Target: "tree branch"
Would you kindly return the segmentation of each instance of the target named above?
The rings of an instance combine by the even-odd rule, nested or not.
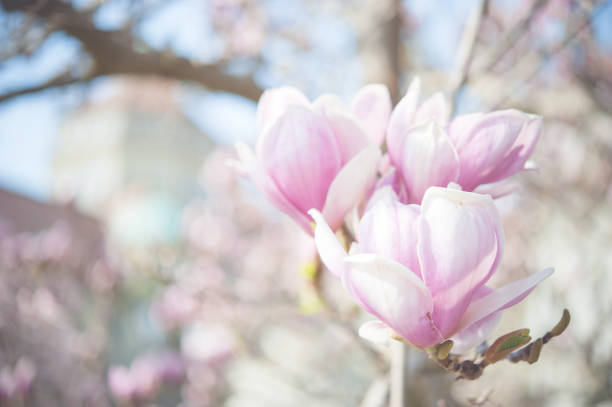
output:
[[[500,39],[496,43],[493,47],[489,57],[486,60],[483,70],[488,72],[496,66],[516,43],[519,39],[530,26],[533,20],[548,2],[548,0],[537,0],[533,7],[527,16],[517,24]]]
[[[568,32],[564,38],[552,48],[539,52],[541,59],[551,58],[563,50],[571,43],[575,40],[577,36],[595,20],[611,3],[602,0],[595,4],[591,10],[585,11],[576,17],[574,21],[568,23]],[[515,89],[531,81],[541,70],[545,64],[538,64],[535,68],[520,78],[511,89]],[[513,92],[510,91],[494,105],[493,109],[500,109],[511,97]]]
[[[0,102],[8,100],[14,97],[56,87],[87,81],[99,76],[121,74],[154,75],[180,80],[192,81],[209,89],[228,92],[243,96],[252,100],[257,100],[263,91],[255,82],[252,77],[238,77],[225,72],[225,64],[201,64],[179,56],[170,51],[156,51],[131,34],[128,29],[114,30],[101,30],[94,25],[90,14],[75,10],[71,5],[60,0],[40,0],[34,3],[23,1],[24,7],[16,9],[15,2],[8,0],[0,0],[5,10],[20,11],[34,16],[42,20],[54,30],[61,31],[78,40],[93,60],[94,66],[93,73],[84,77],[75,77],[67,78],[63,76],[54,78],[41,85],[26,88],[0,95]],[[10,1],[12,9],[5,7]]]
[[[474,54],[476,43],[478,33],[482,19],[488,8],[488,0],[481,0],[479,5],[470,15],[467,22],[458,48],[456,66],[456,75],[452,85],[450,99],[449,114],[451,117],[456,108],[458,91],[464,86],[467,81],[469,68]]]
[[[42,84],[13,91],[8,92],[0,95],[0,103],[4,102],[10,99],[20,96],[35,93],[54,88],[62,87],[73,84],[80,83],[87,83],[99,75],[94,75],[83,77],[70,77],[64,74],[61,74]]]

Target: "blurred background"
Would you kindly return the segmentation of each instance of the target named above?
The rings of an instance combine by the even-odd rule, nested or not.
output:
[[[299,0],[0,0],[0,406],[318,406],[386,406],[388,390],[389,351],[367,344],[355,334],[364,319],[336,285],[321,281],[331,306],[323,306],[311,280],[315,251],[307,235],[267,204],[253,186],[237,178],[226,165],[236,141],[255,143],[255,104],[264,88],[292,84],[312,97],[331,91],[347,101],[364,83],[386,83],[396,102],[416,74],[422,78],[425,96],[441,89],[453,104],[456,113],[515,108],[544,116],[545,129],[533,158],[539,169],[518,176],[522,189],[500,201],[507,238],[505,257],[493,285],[500,285],[553,265],[557,270],[528,300],[506,312],[496,334],[528,326],[539,337],[553,326],[566,306],[574,316],[568,331],[545,347],[537,365],[500,363],[487,369],[480,381],[457,381],[417,352],[408,352],[405,362],[405,406],[612,406],[612,79],[612,1],[546,0],[435,1]]]

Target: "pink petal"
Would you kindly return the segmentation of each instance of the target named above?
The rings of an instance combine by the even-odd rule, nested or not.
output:
[[[493,313],[512,306],[521,301],[533,290],[538,283],[551,275],[555,270],[551,268],[547,268],[524,279],[513,282],[471,303],[464,314],[460,324],[460,329],[467,327],[477,321],[479,321]]]
[[[495,312],[466,327],[450,338],[454,342],[452,350],[453,353],[464,353],[483,342],[498,323],[501,317],[501,312]],[[493,292],[494,290],[486,286],[481,286],[474,292],[473,301],[477,300]]]
[[[457,190],[440,188],[430,188],[423,199],[422,214],[418,227],[419,236],[418,255],[422,276],[434,299],[433,320],[445,338],[455,333],[461,318],[472,299],[474,291],[488,280],[494,271],[503,252],[504,238],[499,214],[491,197]]]
[[[279,87],[281,88],[272,89],[265,91],[260,98],[258,103],[256,115],[256,123],[258,131],[261,134],[279,118],[283,114],[287,107],[294,105],[308,106],[309,102],[305,95],[298,89],[291,87]]]
[[[449,111],[444,97],[441,92],[437,92],[420,104],[416,111],[415,116],[413,121],[413,125],[417,125],[431,120],[435,120],[441,125],[445,125],[448,121]]]
[[[232,167],[236,168],[241,175],[249,177],[272,204],[295,220],[307,233],[312,234],[312,230],[308,216],[296,208],[283,194],[278,188],[275,182],[267,175],[251,149],[243,143],[240,143],[235,146],[240,159],[229,163]]]
[[[397,166],[408,193],[409,203],[420,203],[426,190],[431,186],[447,186],[449,182],[455,182],[459,175],[459,163],[456,151],[445,131],[434,120],[414,127],[406,132],[401,161]]]
[[[311,103],[314,109],[322,113],[325,113],[330,110],[335,110],[346,111],[347,108],[342,101],[338,96],[334,94],[329,94],[327,93],[320,96]]]
[[[333,230],[337,230],[341,226],[346,214],[363,200],[368,190],[373,186],[376,181],[377,169],[381,154],[378,146],[374,145],[365,149],[352,158],[338,173],[330,185],[322,212],[325,218]]]
[[[491,332],[498,324],[501,318],[501,312],[495,312],[465,328],[450,338],[454,343],[452,350],[453,353],[461,354],[466,352],[482,343],[488,337]]]
[[[416,249],[417,243],[417,219],[420,214],[420,207],[416,205],[405,205],[400,203],[394,193],[389,187],[378,192],[379,196],[365,213],[359,224],[359,244],[363,253],[373,253],[395,261],[412,270],[420,279],[420,268],[418,262]]]
[[[516,182],[499,182],[495,183],[489,184],[484,184],[477,187],[473,192],[480,194],[486,194],[491,195],[491,197],[495,199],[503,197],[513,193],[517,191],[521,188],[520,184]]]
[[[406,131],[411,127],[417,107],[418,98],[420,90],[420,80],[416,77],[411,83],[408,90],[404,96],[393,110],[391,114],[387,131],[387,136],[386,141],[391,163],[396,166],[402,161],[403,144],[406,138]]]
[[[372,144],[355,117],[345,111],[334,109],[328,109],[325,114],[336,138],[340,147],[343,164],[347,162],[359,152]]]
[[[481,184],[496,182],[510,176],[523,169],[535,146],[541,132],[541,118],[523,113],[515,110],[507,110],[484,114],[472,114],[459,117],[452,121],[449,127],[449,134],[457,150],[461,166],[459,182],[465,190],[472,190]]]
[[[316,223],[314,234],[315,244],[320,257],[322,261],[331,273],[340,278],[344,272],[345,265],[343,261],[347,254],[342,246],[320,212],[313,208],[309,213]]]
[[[439,343],[442,339],[433,326],[430,317],[433,305],[430,293],[421,280],[411,271],[398,263],[373,254],[358,254],[344,259],[350,266],[346,272],[344,282],[349,292],[358,304],[371,313],[375,315],[401,336],[415,345],[424,347]]]
[[[366,132],[366,133],[375,144],[380,145],[384,139],[388,122],[392,109],[390,94],[386,86],[378,84],[371,84],[363,87],[354,97],[351,104],[351,111],[358,117]]]
[[[301,212],[305,214],[310,208],[322,209],[330,186],[341,167],[341,152],[332,130],[325,118],[311,110],[300,106],[291,106],[261,138],[257,155],[268,176],[273,179],[280,192]]]

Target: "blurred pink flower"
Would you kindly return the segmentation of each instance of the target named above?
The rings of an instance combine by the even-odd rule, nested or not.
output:
[[[113,395],[117,400],[124,401],[130,400],[133,396],[135,386],[131,377],[130,370],[123,366],[110,366],[108,374],[108,383],[109,389]]]
[[[158,320],[163,324],[166,329],[170,329],[182,326],[192,320],[196,315],[199,308],[199,303],[189,292],[177,285],[171,285],[162,292],[155,300],[152,304],[151,310]]]
[[[259,100],[257,115],[257,126],[260,134],[255,153],[242,143],[237,146],[240,162],[233,165],[244,175],[249,176],[272,203],[299,223],[307,233],[312,233],[307,211],[314,207],[320,211],[333,229],[339,228],[346,214],[359,203],[375,181],[380,152],[377,139],[383,134],[386,121],[385,95],[386,89],[372,84],[358,93],[352,107],[363,115],[360,120],[333,95],[324,95],[312,103],[297,89],[286,87],[266,91]]]
[[[552,274],[552,269],[547,269],[497,290],[485,286],[499,264],[504,245],[504,236],[498,212],[490,196],[450,189],[431,187],[426,191],[422,206],[401,204],[390,188],[379,190],[359,224],[357,242],[353,244],[348,256],[319,212],[314,209],[310,212],[316,222],[315,241],[322,260],[331,272],[340,277],[347,291],[360,306],[382,320],[368,323],[359,331],[365,337],[388,338],[393,331],[416,346],[429,347],[450,338],[456,340],[460,352],[476,345],[493,327],[498,312],[517,303],[528,295],[538,282]]]
[[[36,375],[37,371],[35,364],[28,357],[20,357],[12,370],[9,365],[4,367],[0,370],[0,400],[10,400],[16,398],[24,398],[28,392]]]
[[[523,113],[516,110],[510,110],[462,115],[448,122],[449,110],[441,93],[437,93],[420,104],[417,103],[420,90],[420,81],[415,78],[406,94],[392,112],[387,131],[387,145],[390,161],[395,169],[382,184],[392,184],[401,200],[407,203],[420,203],[429,186],[446,186],[452,182],[459,184],[465,191],[473,191],[479,186],[500,181],[524,169],[526,162],[533,150],[541,132],[542,122],[540,117]],[[493,193],[493,189],[483,190],[478,191]]]
[[[115,399],[119,401],[133,401],[138,400],[140,401],[152,399],[158,391],[162,383],[167,382],[176,382],[181,380],[184,376],[185,367],[182,358],[175,352],[163,352],[143,355],[133,361],[130,367],[120,366],[114,365],[109,368],[108,375],[108,386]]]

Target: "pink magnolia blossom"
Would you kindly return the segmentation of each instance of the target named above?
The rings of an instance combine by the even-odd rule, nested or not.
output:
[[[552,269],[547,269],[496,290],[485,285],[498,266],[504,248],[504,236],[498,212],[491,196],[431,186],[425,193],[422,206],[402,204],[388,187],[377,191],[359,224],[356,241],[347,254],[319,212],[315,210],[310,212],[316,223],[315,243],[323,261],[330,271],[341,279],[347,291],[360,306],[380,319],[366,324],[360,332],[365,336],[379,339],[389,338],[391,333],[395,332],[416,346],[429,347],[452,337],[457,346],[455,351],[461,352],[475,346],[493,327],[499,317],[499,312],[525,298],[538,283],[552,273]]]
[[[541,132],[542,122],[540,117],[514,110],[510,110],[462,115],[448,122],[449,110],[441,93],[437,93],[418,105],[420,82],[416,78],[391,114],[386,135],[389,158],[395,170],[384,183],[393,185],[403,202],[420,203],[429,186],[446,186],[451,182],[456,183],[466,191],[473,191],[480,186],[479,192],[484,192],[485,184],[495,183],[511,176],[524,169],[527,161],[533,150]],[[495,186],[495,190],[507,193],[507,189],[501,189]],[[494,188],[485,192],[494,193]]]
[[[254,154],[247,146],[241,144],[237,146],[240,162],[233,165],[244,175],[248,175],[272,203],[299,223],[308,233],[312,233],[308,211],[312,208],[319,210],[332,228],[337,230],[348,212],[359,203],[375,182],[380,154],[379,144],[383,138],[391,107],[387,90],[379,85],[368,85],[354,97],[352,108],[360,118],[334,96],[324,95],[312,103],[297,89],[286,87],[265,91],[259,102],[257,112],[257,126],[260,134]]]

